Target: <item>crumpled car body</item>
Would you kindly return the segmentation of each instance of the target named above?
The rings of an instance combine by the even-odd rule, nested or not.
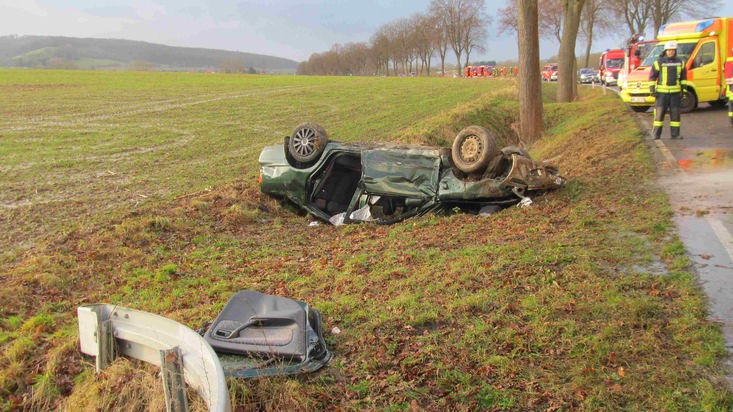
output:
[[[472,152],[476,147],[464,147],[476,143],[469,137],[462,146],[447,148],[407,145],[395,143],[344,143],[333,141],[324,142],[317,158],[303,162],[293,159],[292,136],[285,138],[284,145],[265,146],[260,155],[260,188],[263,193],[287,199],[319,219],[336,224],[371,221],[385,225],[431,212],[444,212],[456,209],[478,212],[481,208],[490,205],[503,207],[516,204],[531,195],[561,187],[566,180],[557,173],[557,168],[533,161],[525,150],[515,147],[504,148],[486,160],[487,164],[477,170],[465,171],[469,167],[458,168],[452,151]]]

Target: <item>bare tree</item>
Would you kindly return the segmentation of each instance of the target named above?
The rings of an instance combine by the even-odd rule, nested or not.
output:
[[[577,87],[575,79],[576,73],[576,62],[575,49],[581,15],[585,0],[563,0],[563,27],[558,60],[558,85],[557,98],[558,102],[571,102],[575,100],[577,96]]]
[[[539,31],[541,38],[550,39],[554,37],[558,42],[561,42],[564,22],[563,4],[563,0],[538,0],[538,19]]]
[[[518,26],[518,4],[517,0],[506,0],[505,7],[498,9],[497,13],[498,19],[498,34],[517,34],[519,29]]]
[[[586,0],[586,4],[582,11],[581,20],[581,32],[586,41],[585,60],[584,67],[589,67],[591,49],[594,37],[608,29],[608,14],[606,11],[607,3],[602,0]]]
[[[717,10],[721,5],[721,0],[649,0],[650,13],[655,35],[658,33],[661,26],[666,24],[674,18],[684,16],[698,16],[709,15],[711,10]]]
[[[423,14],[417,14],[413,17],[415,21],[414,25],[417,53],[421,63],[420,64],[419,72],[430,75],[431,61],[435,53],[437,45],[436,26],[434,17]]]
[[[456,56],[457,66],[459,73],[461,72],[461,57],[471,45],[480,43],[470,32],[480,26],[484,26],[488,24],[488,18],[485,14],[485,9],[484,0],[431,0],[430,12],[441,20],[443,30],[445,30],[447,35],[447,39]]]
[[[645,33],[647,24],[649,22],[651,9],[650,5],[652,0],[618,0],[618,1],[607,3],[616,19],[623,21],[629,30],[629,36],[639,33]],[[657,36],[655,31],[652,37]]]
[[[390,57],[391,41],[387,32],[387,26],[381,26],[378,30],[371,38],[370,41],[374,60],[376,65],[375,69],[375,73],[380,74],[389,75],[389,65]]]
[[[434,37],[434,41],[436,42],[436,49],[440,57],[441,61],[441,74],[445,77],[445,61],[449,45],[448,37],[443,20],[433,12],[431,12],[431,18],[435,21],[436,25],[436,33]]]
[[[465,66],[467,66],[469,62],[470,56],[473,51],[482,52],[486,52],[486,40],[488,37],[488,32],[487,28],[493,19],[487,16],[483,19],[475,17],[468,20],[467,24],[470,28],[464,32],[464,50],[466,51]]]
[[[417,57],[417,49],[416,45],[417,41],[415,22],[414,18],[402,18],[393,23],[395,39],[399,53],[395,58],[398,58],[402,67],[402,73],[406,74],[412,71],[412,66]]]
[[[517,0],[517,17],[519,60],[519,93],[520,113],[519,138],[523,143],[530,144],[540,138],[543,131],[543,114],[539,57],[538,0]]]
[[[561,0],[537,0],[538,16],[538,29],[540,38],[555,39],[560,43],[561,39],[563,23],[562,5]],[[506,0],[505,7],[498,10],[499,22],[499,33],[510,32],[516,32],[518,29],[516,16],[518,15],[517,0]]]
[[[398,65],[402,60],[403,52],[399,38],[399,29],[398,22],[392,22],[382,26],[383,33],[389,45],[388,53],[389,61],[392,65],[393,75],[398,76]]]
[[[341,68],[341,74],[348,75],[357,75],[361,76],[369,74],[370,56],[369,47],[366,43],[361,42],[357,43],[348,43],[342,47]]]

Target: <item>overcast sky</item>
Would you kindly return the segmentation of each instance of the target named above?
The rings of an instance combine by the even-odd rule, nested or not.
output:
[[[0,0],[0,35],[47,35],[77,37],[112,38],[144,41],[174,46],[213,48],[269,55],[300,61],[307,60],[311,54],[326,51],[334,44],[365,41],[382,25],[429,9],[429,0],[127,0]],[[497,36],[495,23],[489,31],[488,51],[480,55],[472,53],[471,60],[507,60],[518,58],[516,37],[509,35]],[[610,35],[595,42],[594,51],[618,47],[626,36],[626,28],[622,27],[617,36]],[[558,43],[550,41],[541,41],[541,58],[548,58],[557,54]],[[493,16],[504,4],[504,0],[490,0],[485,2],[488,13]],[[733,16],[733,1],[726,0],[724,6],[714,15]],[[584,48],[579,46],[578,53],[584,53]]]

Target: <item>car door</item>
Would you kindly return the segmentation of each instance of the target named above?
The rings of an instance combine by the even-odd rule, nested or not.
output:
[[[362,151],[362,177],[363,187],[366,192],[371,194],[392,195],[425,199],[434,199],[436,194],[440,168],[440,158],[437,150],[433,149],[376,149]]]
[[[691,55],[688,73],[688,79],[694,82],[697,95],[699,101],[714,101],[720,99],[721,86],[719,78],[721,62],[719,60],[716,39],[702,40],[693,54]]]
[[[370,210],[370,218],[385,223],[424,213],[436,203],[441,161],[438,149],[406,148],[380,148],[362,151],[362,169],[361,190],[352,200],[348,215],[358,210],[366,208]]]

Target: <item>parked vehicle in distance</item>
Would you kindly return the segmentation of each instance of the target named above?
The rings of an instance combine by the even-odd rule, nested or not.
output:
[[[598,72],[590,68],[581,68],[578,72],[578,83],[582,84],[599,82]]]
[[[557,81],[558,67],[557,63],[552,63],[544,66],[542,72],[542,79],[545,81]]]
[[[682,95],[681,112],[687,113],[695,109],[700,102],[707,102],[713,106],[722,107],[725,103],[725,83],[723,66],[727,58],[733,56],[733,17],[717,18],[667,24],[661,27],[657,36],[658,42],[636,70],[632,71],[626,79],[627,86],[619,94],[622,100],[635,112],[645,112],[655,104],[655,97],[648,88],[654,83],[648,80],[652,65],[662,53],[665,41],[675,40],[678,44],[677,56],[686,61],[687,77],[687,91]]]
[[[397,143],[345,143],[329,141],[325,129],[316,123],[303,123],[284,139],[284,144],[264,147],[259,157],[260,169],[259,183],[262,192],[291,201],[317,218],[335,224],[372,221],[381,224],[389,224],[430,212],[449,212],[457,208],[469,212],[494,212],[519,202],[532,203],[528,196],[564,186],[565,179],[559,175],[557,166],[533,161],[526,150],[516,147],[497,148],[495,136],[487,129],[477,126],[468,126],[458,133],[451,148],[406,145]]]
[[[625,51],[621,49],[616,49],[614,50],[608,50],[601,54],[599,61],[599,68],[598,73],[602,84],[607,85],[616,85],[618,82],[619,73],[624,65],[625,55]]]
[[[480,66],[466,66],[464,70],[464,77],[468,78],[473,77],[489,77],[493,75],[493,70],[494,70],[493,66],[478,65]]]
[[[625,55],[624,65],[619,74],[618,81],[618,86],[621,91],[629,86],[629,77],[637,68],[641,66],[642,61],[648,56],[654,46],[658,43],[656,39],[650,40],[644,40],[644,37],[640,35],[634,35],[627,43],[627,49]],[[632,79],[638,79],[638,77],[632,76]],[[647,74],[646,72],[648,81],[648,71]]]

